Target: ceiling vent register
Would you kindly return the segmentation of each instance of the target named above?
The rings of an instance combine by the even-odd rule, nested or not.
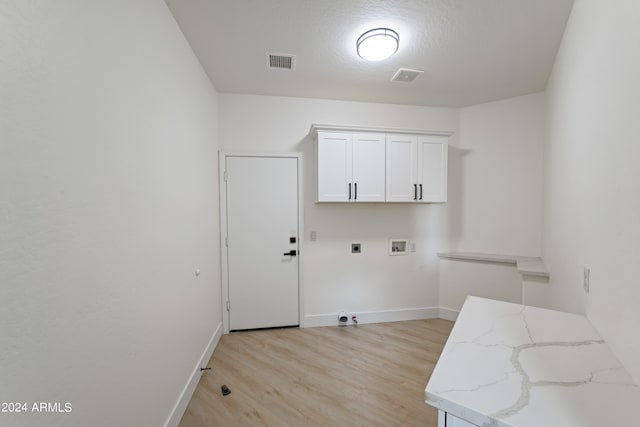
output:
[[[290,54],[286,54],[266,53],[266,64],[268,69],[289,70],[294,70],[295,66],[295,55]]]
[[[399,82],[410,83],[412,82],[425,71],[405,68],[400,68],[395,74],[392,78],[391,81],[395,82]]]

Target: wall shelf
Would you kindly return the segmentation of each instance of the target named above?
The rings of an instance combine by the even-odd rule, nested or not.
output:
[[[520,274],[527,276],[534,276],[548,278],[549,273],[541,258],[537,257],[520,256],[514,255],[495,254],[472,252],[442,252],[438,253],[438,258],[466,261],[470,261],[490,263],[501,264],[514,265]]]

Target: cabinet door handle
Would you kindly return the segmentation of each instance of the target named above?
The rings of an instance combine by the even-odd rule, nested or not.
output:
[[[354,200],[357,200],[357,183],[354,183]]]
[[[350,182],[348,185],[348,200],[351,200],[352,197],[351,184]]]
[[[423,200],[423,184],[419,184],[420,189],[420,193],[419,200]]]
[[[417,184],[414,184],[414,196],[413,200],[417,200],[418,192],[417,188]]]

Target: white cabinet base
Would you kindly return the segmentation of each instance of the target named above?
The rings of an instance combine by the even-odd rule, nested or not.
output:
[[[459,418],[449,413],[439,410],[438,413],[438,427],[479,427]]]

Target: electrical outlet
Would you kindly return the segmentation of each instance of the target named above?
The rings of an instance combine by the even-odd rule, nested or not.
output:
[[[583,286],[585,293],[589,294],[590,286],[590,269],[586,267],[585,267],[583,271]]]

